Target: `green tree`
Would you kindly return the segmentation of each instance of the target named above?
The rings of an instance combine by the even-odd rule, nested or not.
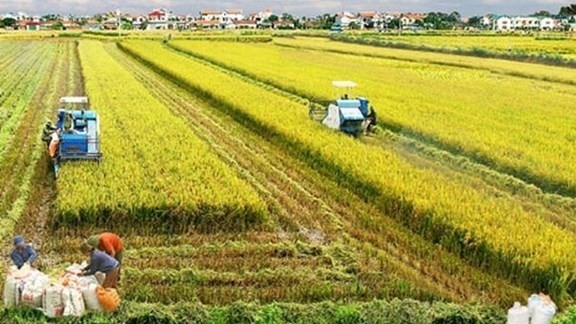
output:
[[[318,28],[321,29],[330,29],[335,22],[336,20],[336,15],[331,15],[327,13],[317,17],[318,23]]]
[[[568,6],[564,6],[560,8],[559,15],[566,17],[576,15],[576,4],[571,4]]]
[[[361,25],[359,25],[361,24],[355,21],[348,23],[348,28],[352,30],[359,30]]]
[[[58,19],[52,24],[51,28],[55,30],[64,30],[65,28],[63,23],[62,20]]]
[[[549,12],[545,10],[541,10],[529,16],[540,17],[552,17],[552,14]]]
[[[288,13],[283,13],[281,16],[283,21],[293,21],[294,19],[292,15]]]
[[[266,22],[268,22],[273,23],[278,21],[279,19],[280,18],[276,15],[273,14],[271,15],[263,21]]]
[[[11,17],[6,17],[1,20],[2,26],[2,27],[6,28],[7,27],[15,27],[16,25],[16,19]]]
[[[464,26],[477,28],[482,28],[482,17],[480,16],[472,16],[474,17],[470,17]]]
[[[428,13],[426,17],[423,19],[424,27],[440,30],[454,29],[453,28],[461,24],[461,14],[455,11],[449,14],[438,12],[432,12]]]

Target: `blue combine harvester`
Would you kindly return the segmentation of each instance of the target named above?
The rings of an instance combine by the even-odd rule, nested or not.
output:
[[[60,107],[57,112],[57,120],[56,125],[51,128],[54,132],[50,136],[50,143],[48,143],[49,152],[52,158],[56,177],[57,177],[61,162],[65,161],[84,160],[91,160],[99,162],[102,160],[102,156],[99,139],[100,132],[99,125],[99,117],[96,111],[89,109],[88,97],[62,97],[60,100]]]
[[[328,104],[327,108],[323,107],[318,107],[311,103],[309,113],[311,118],[322,123],[329,128],[341,131],[351,135],[358,136],[364,133],[371,132],[376,124],[376,114],[374,108],[369,105],[369,100],[363,97],[350,98],[349,94],[352,88],[356,87],[356,83],[349,81],[332,81],[332,85],[344,93],[337,99]]]

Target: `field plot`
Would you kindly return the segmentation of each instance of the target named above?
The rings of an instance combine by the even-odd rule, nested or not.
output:
[[[422,53],[409,57],[412,52],[393,50],[394,54],[404,52],[404,57],[396,59],[358,56],[354,47],[348,54],[325,53],[325,51],[282,48],[269,44],[215,44],[207,46],[201,42],[174,41],[173,46],[200,56],[254,78],[277,86],[306,98],[323,102],[334,98],[335,94],[329,80],[352,78],[359,83],[361,94],[369,97],[379,113],[380,121],[401,133],[417,137],[455,153],[467,156],[478,162],[536,185],[546,192],[570,196],[576,194],[576,171],[571,167],[576,158],[576,130],[570,120],[576,119],[576,112],[570,103],[576,94],[572,86],[538,80],[551,78],[540,74],[540,67],[524,63],[516,68],[509,67],[510,75],[515,71],[536,77],[532,78],[503,77],[500,73],[491,73],[505,63],[496,61],[494,67],[485,62],[482,69],[459,68],[430,62],[447,61],[453,56],[438,54]],[[576,76],[575,70],[558,68],[567,78]],[[371,48],[374,53],[392,53],[387,49]],[[243,55],[260,58],[257,60],[245,60]],[[331,47],[347,47],[342,43],[334,43]],[[328,46],[319,41],[319,50]],[[468,58],[468,64],[473,64],[474,59]],[[303,41],[310,46],[311,42]]]
[[[217,154],[255,187],[270,209],[269,219],[258,232],[250,230],[243,234],[203,234],[192,232],[186,235],[156,234],[143,230],[146,225],[136,222],[127,230],[126,243],[131,249],[127,252],[125,273],[128,280],[123,288],[128,299],[166,303],[195,300],[208,304],[225,304],[240,299],[264,302],[285,301],[305,303],[324,300],[369,300],[373,298],[410,297],[427,300],[440,299],[466,301],[483,299],[486,293],[491,301],[506,300],[522,294],[521,290],[495,277],[485,275],[462,262],[454,256],[412,234],[370,206],[290,157],[287,153],[238,127],[236,122],[212,109],[212,114],[194,104],[194,97],[178,87],[166,85],[166,80],[140,65],[110,45],[103,47],[99,43],[82,44],[81,49],[107,61],[107,71],[111,70],[108,86],[118,79],[124,86],[129,82],[118,75],[134,76],[160,102],[188,122],[194,133],[208,143]],[[54,259],[67,248],[63,241],[52,241],[47,248]],[[86,223],[79,229],[60,230],[58,237],[70,237],[90,226]],[[497,294],[496,290],[503,286],[509,288]],[[431,261],[433,255],[443,255],[438,260]],[[105,80],[108,72],[98,71]],[[85,52],[81,52],[84,62],[88,61]],[[147,234],[134,237],[139,231]],[[357,217],[365,214],[363,221]]]
[[[0,157],[0,168],[15,166],[17,176],[3,175],[8,182],[1,190],[18,194],[2,195],[3,211],[11,217],[2,219],[5,241],[14,233],[20,233],[39,245],[41,270],[54,275],[70,263],[85,259],[79,248],[83,237],[102,230],[116,230],[124,239],[126,248],[120,293],[126,302],[119,316],[141,312],[176,312],[185,319],[230,312],[227,321],[252,314],[237,301],[254,303],[275,312],[270,318],[280,318],[279,309],[310,317],[318,309],[333,311],[332,305],[316,306],[318,302],[372,303],[399,298],[411,298],[423,301],[478,302],[506,309],[513,300],[520,300],[542,285],[549,286],[560,306],[570,304],[573,291],[575,228],[564,212],[562,225],[552,224],[547,217],[552,211],[537,203],[528,207],[508,193],[422,157],[407,162],[400,154],[322,128],[308,118],[307,107],[300,102],[308,74],[296,78],[295,66],[321,70],[324,63],[342,57],[338,54],[317,56],[318,50],[301,52],[285,47],[225,43],[231,48],[240,50],[246,60],[260,50],[272,76],[285,75],[290,82],[276,76],[276,83],[261,78],[258,65],[248,65],[254,74],[232,72],[241,61],[219,53],[200,53],[212,61],[227,60],[229,67],[193,58],[155,41],[127,40],[119,44],[91,40],[69,41],[6,42],[0,49],[0,67],[17,75],[12,79],[0,80],[2,89],[30,88],[7,91],[0,101],[23,102],[1,118],[0,131],[11,121],[14,125],[6,134],[6,150]],[[103,163],[63,163],[59,179],[55,183],[39,136],[45,117],[52,118],[59,96],[87,94],[101,117]],[[329,71],[310,94],[322,100],[332,98],[319,90],[333,78],[345,78],[344,72],[377,59],[345,55],[340,76]],[[42,51],[44,59],[18,53],[25,48],[25,53]],[[423,312],[409,302],[398,309]],[[274,51],[286,55],[278,67]],[[181,50],[197,50],[184,41]],[[231,308],[206,310],[201,306]],[[390,117],[380,108],[381,119]],[[269,303],[295,303],[287,306]],[[209,45],[220,48],[219,42]]]
[[[169,232],[186,231],[190,223],[203,231],[230,230],[240,230],[263,221],[266,207],[245,183],[231,172],[215,155],[210,153],[207,146],[189,133],[184,122],[171,114],[127,73],[123,73],[120,67],[110,63],[111,59],[99,54],[100,42],[82,42],[81,55],[81,60],[92,63],[83,65],[86,91],[105,123],[103,129],[102,150],[106,152],[106,164],[83,163],[81,167],[63,168],[58,183],[59,194],[56,202],[55,225],[88,223],[103,224],[113,223],[117,229],[127,230],[136,222],[146,222],[155,232],[167,227]],[[102,74],[97,66],[109,65],[108,72],[115,67],[118,73]],[[113,79],[124,86],[109,87]],[[79,184],[77,178],[83,178]],[[85,197],[82,201],[76,197]]]
[[[573,39],[570,34],[552,33],[543,32],[530,35],[489,35],[485,36],[477,35],[462,35],[464,34],[439,36],[437,35],[401,35],[403,36],[381,34],[359,35],[362,39],[374,39],[394,43],[403,43],[415,45],[419,45],[423,47],[443,49],[459,49],[464,50],[491,51],[510,54],[519,53],[536,56],[541,55],[545,55],[558,56],[571,59],[576,58],[576,47]]]
[[[41,266],[46,272],[55,273],[66,264],[84,259],[79,250],[81,236],[103,229],[119,227],[127,247],[121,292],[128,301],[166,303],[199,301],[209,305],[227,305],[238,300],[268,302],[362,301],[377,298],[415,298],[420,300],[479,301],[501,305],[526,294],[523,289],[465,264],[462,260],[405,229],[373,206],[310,168],[280,147],[275,146],[249,131],[219,110],[197,100],[191,93],[174,85],[118,50],[115,45],[82,40],[79,48],[87,93],[102,117],[103,145],[106,158],[102,164],[86,163],[65,163],[58,183],[54,209],[50,210],[51,180],[48,163],[38,163],[33,181],[37,186],[32,189],[25,215],[13,230],[40,244]],[[140,134],[118,110],[123,109],[147,121],[139,114],[156,112],[169,121],[156,127],[170,134],[169,128],[184,124],[183,133],[208,147],[204,155],[217,157],[215,164],[224,162],[229,173],[242,181],[268,209],[267,217],[254,226],[232,232],[216,228],[211,232],[196,228],[196,223],[176,227],[168,225],[172,218],[165,218],[166,226],[152,232],[145,214],[130,215],[119,206],[117,212],[112,204],[126,196],[119,194],[105,199],[97,197],[92,199],[109,204],[111,218],[104,222],[94,218],[64,218],[59,212],[63,203],[85,199],[89,193],[66,186],[74,179],[87,178],[106,170],[108,164],[126,171],[135,165],[131,158],[115,160],[112,144],[121,128]],[[54,92],[46,109],[50,116],[60,93],[84,94],[82,87],[78,87],[80,72],[75,50],[70,41],[70,47],[59,55],[56,83],[63,87]],[[128,89],[137,94],[132,100],[147,100],[146,111],[141,106],[123,101],[114,89]],[[151,139],[144,137],[130,137],[134,148]],[[124,174],[112,173],[108,177],[116,174],[115,182],[134,179]],[[41,217],[51,210],[48,226],[43,226]],[[125,186],[125,191],[137,194],[142,189]],[[218,216],[206,214],[207,223],[215,222]],[[98,91],[100,83],[106,83],[108,91]],[[92,191],[105,190],[107,186],[98,184]],[[129,217],[141,217],[128,226]],[[171,145],[175,151],[189,149]],[[43,120],[34,122],[39,130]],[[107,102],[108,95],[116,99]]]
[[[274,38],[274,44],[281,46],[302,49],[309,49],[344,54],[351,54],[363,56],[390,59],[403,61],[423,63],[466,68],[477,70],[485,70],[497,74],[524,77],[532,79],[552,81],[560,83],[571,84],[575,84],[576,70],[559,67],[536,64],[529,64],[528,66],[524,63],[506,60],[488,59],[479,57],[455,55],[449,55],[437,53],[378,47],[334,41],[327,38],[307,37],[287,38]]]
[[[558,290],[558,295],[570,288],[569,260],[564,253],[550,253],[550,246],[544,248],[539,242],[543,240],[556,244],[558,249],[571,254],[569,247],[575,239],[573,234],[562,230],[540,218],[536,212],[524,209],[504,196],[481,189],[475,189],[466,184],[434,172],[423,170],[408,164],[389,152],[373,149],[348,138],[321,128],[308,119],[307,112],[297,103],[281,95],[266,91],[251,80],[244,80],[218,68],[171,52],[152,42],[126,42],[121,46],[142,60],[146,60],[153,68],[164,70],[165,74],[191,89],[220,102],[223,108],[240,119],[246,120],[268,137],[276,137],[296,154],[320,170],[324,167],[325,174],[367,200],[377,203],[379,207],[415,231],[433,241],[441,242],[467,259],[504,276],[514,276],[518,283],[523,282],[528,286],[546,283]],[[203,81],[181,71],[195,71],[206,77]],[[233,83],[235,87],[223,87],[218,85]],[[270,107],[283,107],[271,113]],[[519,267],[526,278],[518,273]],[[260,98],[256,103],[252,98]],[[563,273],[559,277],[553,273]],[[457,194],[458,200],[452,199]]]

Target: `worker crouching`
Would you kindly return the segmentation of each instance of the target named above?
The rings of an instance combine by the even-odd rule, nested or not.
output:
[[[14,244],[14,248],[11,254],[11,258],[15,266],[19,269],[26,263],[32,266],[33,262],[36,260],[37,254],[34,248],[30,245],[25,243],[23,236],[19,235],[14,238],[13,242]]]
[[[84,251],[90,254],[90,263],[85,267],[80,275],[86,276],[89,275],[93,275],[97,272],[101,272],[105,274],[105,278],[102,284],[102,288],[112,288],[116,289],[118,280],[119,270],[119,262],[114,258],[110,256],[104,252],[97,249],[87,244],[83,246]]]
[[[91,236],[87,239],[86,243],[90,246],[104,252],[110,256],[116,259],[119,263],[118,277],[118,281],[120,281],[120,277],[123,255],[123,244],[121,238],[117,234],[109,232],[105,232]]]

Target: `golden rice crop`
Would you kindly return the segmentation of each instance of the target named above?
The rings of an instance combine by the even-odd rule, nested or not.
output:
[[[537,185],[547,192],[569,195],[576,192],[576,170],[572,167],[576,160],[576,148],[573,144],[576,134],[569,120],[576,117],[571,101],[576,92],[571,85],[556,84],[541,80],[554,80],[552,75],[563,80],[576,80],[576,73],[573,69],[545,67],[532,64],[456,57],[449,55],[403,51],[323,41],[313,42],[304,40],[302,44],[319,49],[337,49],[348,51],[349,55],[280,47],[267,44],[214,43],[183,41],[175,41],[171,43],[177,48],[196,53],[246,74],[309,98],[319,100],[332,100],[336,95],[329,80],[353,78],[361,87],[353,93],[368,97],[376,109],[381,122],[393,125],[402,132],[413,133],[472,157],[495,168]],[[504,77],[491,72],[504,68],[511,74],[533,76],[529,78]],[[387,57],[369,57],[354,55],[369,51],[374,55],[381,53]],[[469,68],[454,67],[455,61],[465,61]],[[299,45],[299,41],[274,40],[286,44]],[[245,57],[259,57],[249,61]]]
[[[504,274],[528,286],[536,286],[545,282],[559,295],[568,289],[573,276],[576,256],[573,247],[576,243],[575,237],[540,218],[537,213],[527,211],[505,197],[496,197],[489,193],[480,191],[440,174],[417,168],[399,158],[393,153],[368,147],[351,138],[330,131],[309,120],[306,108],[278,94],[266,91],[249,81],[242,80],[216,68],[170,51],[158,43],[142,41],[123,42],[120,46],[190,89],[199,92],[216,101],[232,114],[247,120],[268,135],[279,137],[294,153],[321,168],[327,168],[326,174],[332,174],[339,182],[374,202],[407,225],[431,240],[442,243],[495,272]]]
[[[209,146],[193,135],[183,120],[172,114],[124,69],[107,54],[101,42],[84,41],[79,45],[86,90],[93,107],[99,114],[101,121],[101,149],[104,155],[103,163],[64,163],[58,180],[57,217],[68,223],[90,222],[134,225],[141,223],[162,224],[155,230],[185,230],[190,223],[204,230],[231,229],[240,230],[249,224],[261,221],[266,207],[254,190],[241,179],[210,150]]]

